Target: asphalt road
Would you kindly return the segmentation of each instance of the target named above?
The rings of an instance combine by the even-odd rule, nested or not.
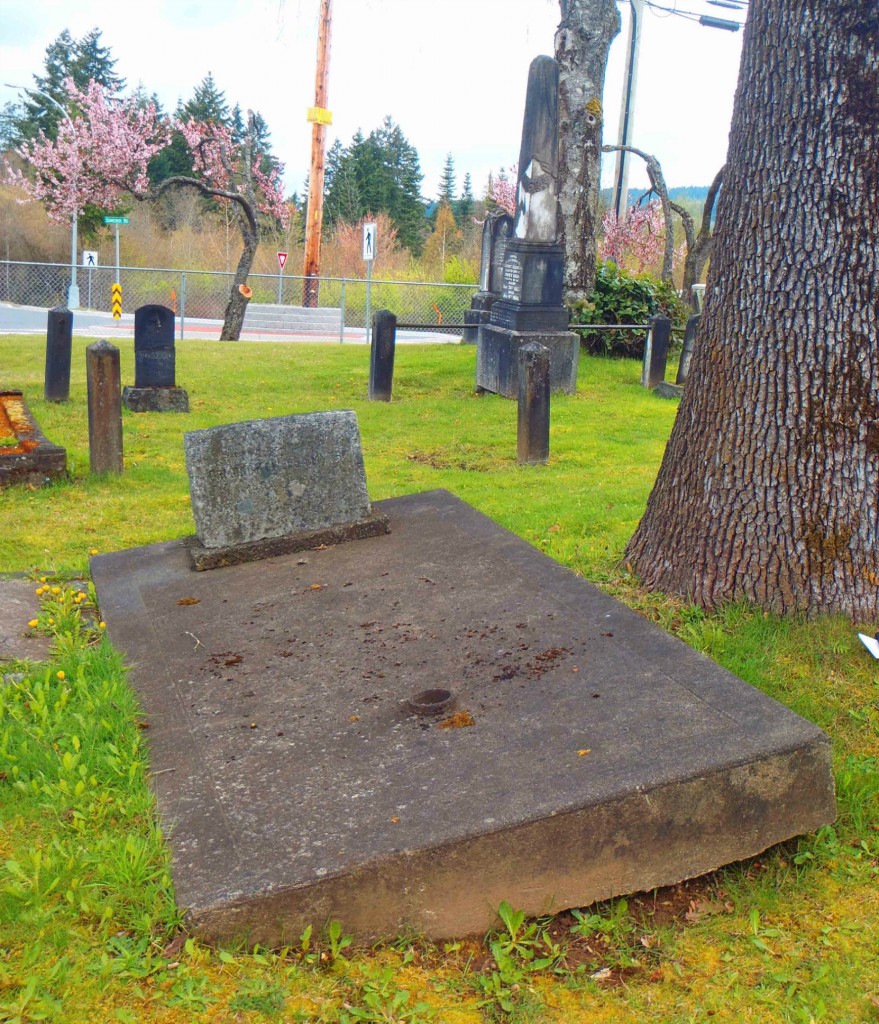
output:
[[[114,320],[110,313],[84,310],[75,310],[74,315],[73,334],[77,336],[107,339],[111,341],[117,338],[133,338],[133,314],[123,314],[120,320]],[[30,334],[45,335],[48,309],[43,308],[0,303],[0,334]],[[253,340],[287,342],[326,342],[339,343],[339,335],[308,335],[282,331],[264,332],[249,332],[244,330],[240,340]],[[461,336],[443,333],[397,330],[397,343],[427,343],[458,344]],[[187,319],[184,323],[184,337],[219,340],[221,320]],[[344,343],[365,344],[364,328],[345,328]]]

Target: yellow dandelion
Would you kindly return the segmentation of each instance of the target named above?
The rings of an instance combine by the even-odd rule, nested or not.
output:
[[[99,629],[104,629],[106,628],[106,624],[104,621],[100,621],[98,624]]]
[[[98,549],[96,548],[91,548],[90,550],[89,548],[89,553],[92,557],[93,556],[98,554]]]
[[[51,593],[54,595],[61,593],[61,588],[57,586],[53,586],[51,589]]]
[[[65,673],[63,670],[59,670],[56,674],[57,678],[60,680],[64,680],[65,678]]]
[[[38,596],[41,596],[43,592],[43,589],[44,588],[40,587],[35,590],[35,594]]]
[[[34,628],[38,626],[38,619],[31,619],[28,624],[29,628]]]
[[[40,582],[43,583],[47,583],[48,581],[48,577],[46,576],[41,576],[40,578]]]

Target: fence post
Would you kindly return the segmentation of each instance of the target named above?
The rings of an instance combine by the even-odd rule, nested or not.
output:
[[[123,469],[120,356],[119,349],[105,340],[99,340],[86,348],[90,471],[94,474],[112,473],[121,474]]]
[[[73,313],[65,307],[56,307],[49,310],[48,315],[44,391],[44,400],[52,402],[64,402],[69,400]]]
[[[185,315],[186,295],[186,272],[182,270],[181,275],[180,316],[179,314],[180,332],[180,340],[183,340]]]
[[[517,434],[517,461],[521,464],[545,464],[549,457],[550,393],[550,355],[548,347],[533,341],[521,346],[518,357],[519,363]]]
[[[340,301],[341,311],[340,334],[339,340],[340,344],[344,344],[344,337],[346,314],[345,289],[346,281],[343,277],[341,281],[341,296]]]

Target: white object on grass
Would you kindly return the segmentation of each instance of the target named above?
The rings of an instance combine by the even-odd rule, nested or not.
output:
[[[860,639],[873,657],[879,660],[879,638],[878,640],[879,634],[875,637],[863,634],[864,633],[857,633]]]

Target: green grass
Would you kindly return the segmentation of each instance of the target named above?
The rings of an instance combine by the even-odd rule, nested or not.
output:
[[[163,1023],[284,1021],[529,1022],[879,1022],[879,694],[876,669],[844,619],[777,618],[738,604],[709,615],[670,598],[641,591],[619,562],[655,476],[677,405],[644,392],[636,363],[584,359],[577,395],[553,397],[550,465],[541,468],[516,465],[516,403],[473,394],[474,349],[424,346],[399,348],[393,403],[366,402],[368,352],[362,347],[184,342],[178,346],[178,381],[190,393],[191,415],[124,413],[125,474],[117,479],[88,476],[84,341],[75,340],[71,402],[54,406],[42,402],[42,340],[0,337],[0,387],[21,389],[46,436],[67,448],[72,479],[46,488],[4,490],[0,572],[32,572],[44,603],[37,628],[53,637],[52,657],[44,664],[10,666],[0,705],[0,1021]],[[358,414],[372,499],[443,486],[828,731],[833,739],[840,812],[837,823],[675,891],[606,904],[554,919],[527,921],[511,906],[501,906],[501,927],[483,942],[468,939],[440,946],[406,938],[373,950],[355,950],[337,924],[317,922],[292,951],[208,949],[179,934],[165,846],[154,816],[144,729],[121,663],[94,617],[92,601],[63,581],[87,574],[88,555],[192,533],[182,442],[183,431],[242,419],[346,407]],[[122,342],[123,383],[133,381],[132,343]]]

